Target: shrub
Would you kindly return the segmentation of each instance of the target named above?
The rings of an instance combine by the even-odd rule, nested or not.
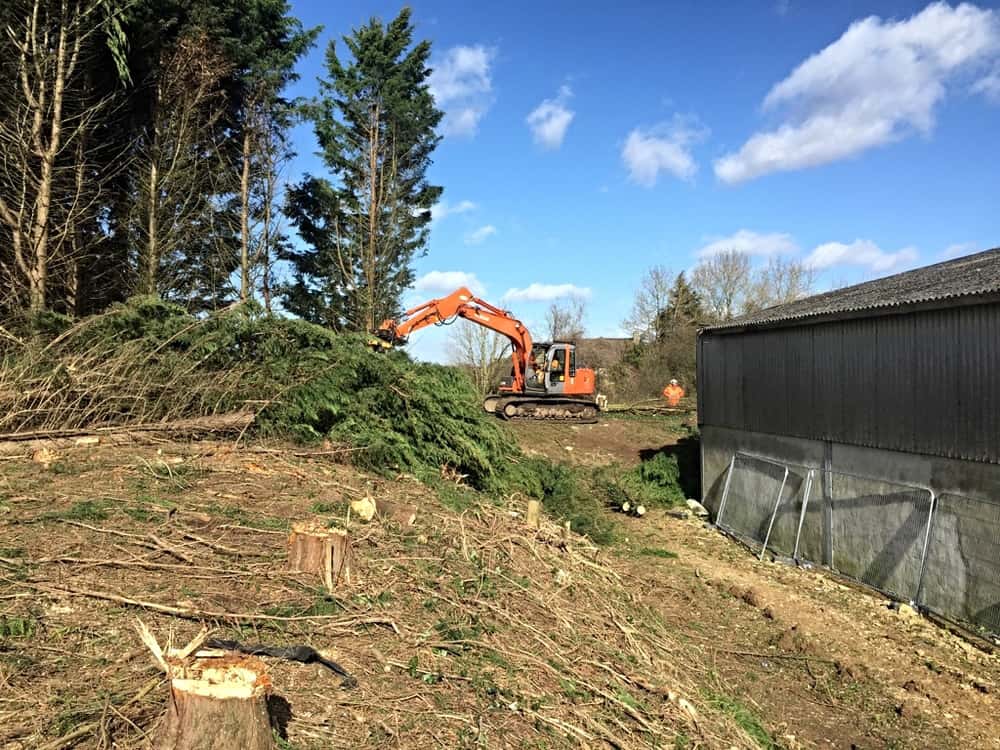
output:
[[[607,516],[602,503],[591,487],[581,481],[575,470],[563,464],[558,464],[541,457],[524,458],[512,466],[507,478],[511,485],[520,488],[525,494],[540,499],[547,513],[562,521],[570,521],[573,530],[588,537],[597,544],[610,544],[615,538],[613,521]]]
[[[595,470],[592,480],[596,494],[602,497],[609,506],[619,509],[627,502],[633,507],[643,504],[646,508],[659,507],[668,507],[685,502],[685,495],[680,485],[680,473],[676,456],[658,453],[651,458],[644,461],[636,468],[624,471],[617,467],[606,467]]]

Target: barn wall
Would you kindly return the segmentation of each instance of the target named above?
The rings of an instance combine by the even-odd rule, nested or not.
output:
[[[703,501],[713,515],[717,515],[730,461],[736,452],[756,454],[790,466],[792,479],[799,483],[809,467],[817,469],[817,480],[807,507],[811,509],[803,529],[803,557],[819,564],[831,565],[884,591],[907,599],[916,597],[926,526],[924,511],[915,507],[911,496],[881,497],[873,503],[871,477],[889,482],[923,486],[933,491],[937,502],[923,578],[921,603],[945,617],[982,626],[1000,636],[1000,465],[786,436],[704,425],[701,432]],[[741,493],[775,493],[764,477],[758,484],[742,479]],[[730,494],[726,514],[732,511],[730,503],[751,504],[757,499]],[[834,491],[823,479],[824,470],[836,479]],[[797,526],[794,518],[788,525],[789,530]]]
[[[737,333],[707,332],[699,338],[699,423],[707,426],[980,462],[1000,464],[1000,346],[1000,305],[995,303]]]

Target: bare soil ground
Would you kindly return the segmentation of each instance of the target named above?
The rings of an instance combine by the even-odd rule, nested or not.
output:
[[[322,650],[358,678],[353,690],[323,668],[268,659],[283,748],[394,747],[926,748],[1000,748],[1000,659],[922,620],[891,612],[883,599],[855,590],[817,572],[759,563],[736,544],[696,521],[655,513],[644,519],[623,519],[622,543],[602,550],[573,535],[566,543],[554,521],[529,531],[520,517],[522,497],[490,505],[458,485],[432,490],[406,477],[383,481],[335,463],[339,458],[276,445],[236,449],[222,443],[88,446],[58,451],[47,467],[24,455],[0,456],[0,749],[146,747],[167,701],[167,686],[132,628],[138,616],[161,638],[184,644],[205,622],[221,637],[279,645],[306,643]],[[360,580],[329,595],[310,577],[284,572],[285,539],[290,521],[316,516],[345,523],[348,500],[366,493],[417,503],[421,511],[414,527],[351,521]],[[573,461],[627,464],[688,435],[678,421],[612,420],[605,426],[519,425],[515,433],[526,448]]]
[[[674,445],[690,435],[697,419],[692,415],[661,417],[607,417],[594,424],[570,425],[544,421],[518,423],[510,428],[525,452],[543,455],[553,460],[579,465],[620,464],[624,466],[637,464],[645,453]]]

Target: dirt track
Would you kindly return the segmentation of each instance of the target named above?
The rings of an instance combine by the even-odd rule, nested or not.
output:
[[[1000,658],[920,617],[903,614],[882,597],[818,571],[759,561],[741,545],[702,525],[655,512],[645,519],[621,518],[627,528],[631,550],[666,548],[679,556],[665,562],[653,558],[648,564],[671,571],[665,579],[653,574],[652,597],[661,599],[672,623],[713,654],[721,678],[732,688],[807,746],[848,747],[897,746],[911,742],[916,746],[1000,748]],[[525,448],[587,466],[613,462],[629,467],[656,450],[676,451],[678,440],[683,446],[689,433],[681,419],[608,419],[596,425],[569,429],[543,424],[520,429]],[[684,452],[690,472],[697,463]],[[666,590],[679,594],[669,605]],[[684,580],[688,584],[686,593],[675,587]]]
[[[555,525],[535,536],[503,507],[476,510],[467,491],[443,487],[440,497],[406,478],[388,482],[367,477],[324,456],[307,457],[277,446],[235,451],[223,444],[79,448],[59,453],[47,468],[24,457],[4,458],[0,468],[0,748],[36,749],[80,728],[96,727],[75,740],[78,748],[143,747],[143,734],[156,726],[163,704],[162,686],[128,708],[121,707],[158,673],[131,629],[136,615],[183,643],[205,619],[221,628],[218,636],[321,647],[358,677],[360,688],[345,693],[322,667],[272,662],[272,678],[288,706],[286,747],[675,747],[1000,748],[1000,660],[919,619],[888,610],[885,601],[813,572],[758,562],[738,545],[698,522],[655,513],[643,520],[622,518],[624,540],[616,549],[591,552],[581,540],[562,550]],[[361,584],[330,597],[281,568],[288,521],[310,515],[343,518],[347,498],[369,491],[421,504],[420,520],[411,530],[379,523],[354,527],[363,571]],[[607,427],[569,429],[539,424],[516,434],[530,448],[584,463],[633,463],[642,452],[673,444],[686,431],[674,422],[610,420]],[[203,612],[181,618],[149,611],[148,603]],[[133,604],[96,599],[87,593],[114,593],[138,601]]]

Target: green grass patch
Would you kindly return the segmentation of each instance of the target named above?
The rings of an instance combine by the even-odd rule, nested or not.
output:
[[[164,518],[164,513],[152,511],[146,507],[138,506],[131,506],[121,509],[127,516],[133,520],[142,523],[147,523],[159,521]]]
[[[315,501],[310,507],[310,512],[318,514],[331,514],[344,515],[349,507],[348,501],[337,501],[333,502],[323,501]]]
[[[2,616],[0,619],[0,638],[22,639],[31,638],[37,631],[37,623],[33,618],[13,616]]]
[[[42,517],[48,520],[70,520],[84,522],[102,521],[108,519],[110,505],[108,501],[85,500],[76,502],[69,508],[65,510],[46,513]]]
[[[277,617],[288,617],[333,615],[345,612],[346,608],[341,602],[334,598],[323,594],[318,594],[312,602],[307,604],[290,604],[273,605],[264,609],[264,614]]]
[[[730,716],[741,729],[763,750],[781,750],[781,747],[764,727],[759,717],[749,708],[734,697],[720,693],[709,693],[707,697],[709,704],[717,710]]]
[[[676,553],[662,548],[652,547],[643,547],[636,552],[637,556],[653,557],[663,559],[675,559],[678,557]]]

